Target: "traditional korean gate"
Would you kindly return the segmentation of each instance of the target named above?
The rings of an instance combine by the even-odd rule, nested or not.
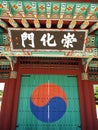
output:
[[[57,75],[22,75],[21,82],[20,92],[18,110],[17,117],[16,130],[79,130],[81,129],[80,112],[79,103],[78,90],[77,83],[77,79],[75,76]],[[33,103],[34,101],[34,105]]]

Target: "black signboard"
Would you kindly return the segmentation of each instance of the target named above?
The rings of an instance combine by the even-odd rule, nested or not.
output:
[[[18,28],[10,28],[8,29],[11,43],[11,47],[13,51],[18,50],[34,51],[38,50],[39,51],[50,51],[48,50],[55,51],[59,51],[74,50],[83,51],[85,49],[85,45],[87,40],[87,30],[75,30],[61,29],[63,30],[55,29],[28,29],[22,28],[24,29]]]

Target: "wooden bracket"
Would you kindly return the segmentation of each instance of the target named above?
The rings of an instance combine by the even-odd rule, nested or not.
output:
[[[10,62],[11,70],[12,72],[14,68],[13,62],[10,56],[6,56],[5,54],[5,56],[8,60]]]
[[[88,66],[91,61],[94,57],[89,57],[91,58],[88,58],[85,68],[85,73],[87,73]]]

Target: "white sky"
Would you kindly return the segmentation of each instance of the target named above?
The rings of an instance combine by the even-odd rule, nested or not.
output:
[[[98,105],[96,108],[97,118],[98,120]]]
[[[0,90],[4,90],[5,83],[0,83]]]

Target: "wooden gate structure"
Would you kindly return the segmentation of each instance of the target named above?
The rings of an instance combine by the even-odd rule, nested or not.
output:
[[[95,97],[93,87],[94,85],[98,85],[98,0],[47,0],[19,0],[21,1],[14,0],[10,0],[6,1],[0,0],[0,83],[4,82],[5,86],[0,114],[0,130],[53,130],[77,130],[98,130],[98,120],[96,112],[96,104],[98,100],[97,95],[95,101]],[[48,104],[44,104],[45,101]],[[56,104],[60,104],[61,102],[61,106]]]

